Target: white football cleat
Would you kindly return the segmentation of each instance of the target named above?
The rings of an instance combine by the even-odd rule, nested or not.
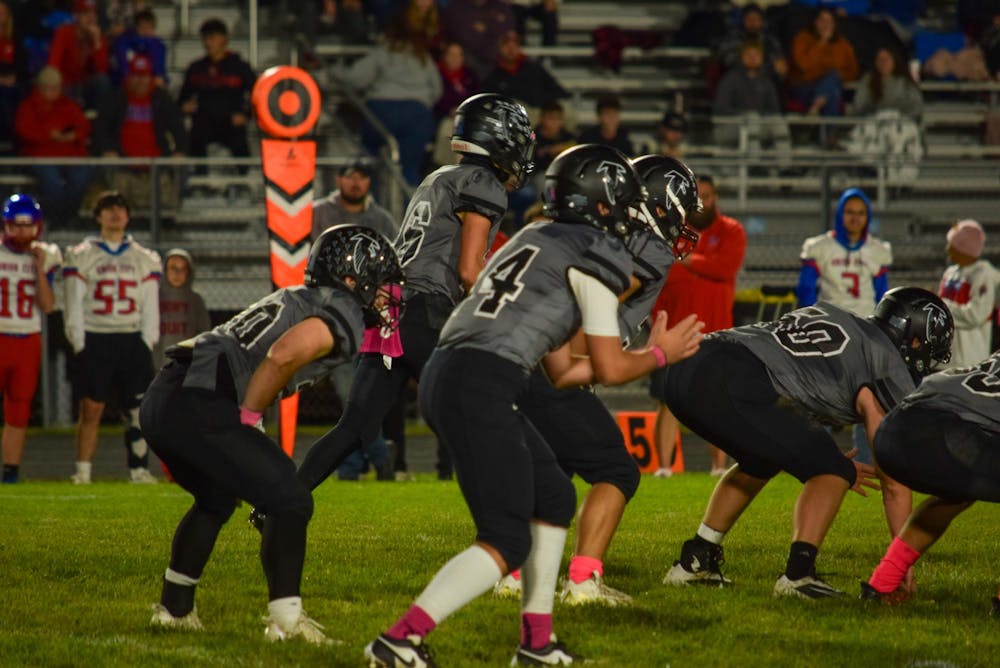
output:
[[[323,626],[302,612],[296,622],[289,628],[282,627],[276,620],[269,616],[264,617],[263,621],[268,625],[265,629],[265,636],[267,640],[275,642],[296,638],[300,638],[309,643],[320,645],[334,644],[334,642],[323,633]]]
[[[156,484],[159,480],[152,475],[148,468],[142,467],[130,469],[130,482],[137,484]]]
[[[808,575],[796,580],[790,580],[784,573],[776,582],[773,592],[775,596],[791,596],[810,600],[833,597],[843,597],[845,593],[829,585],[813,575]]]
[[[568,578],[560,595],[560,600],[567,605],[578,605],[596,603],[607,605],[612,607],[630,605],[633,601],[632,597],[623,592],[605,585],[601,575],[595,570],[591,577],[579,583],[575,583]]]
[[[196,607],[191,610],[188,614],[181,617],[174,617],[162,604],[154,604],[153,609],[154,613],[150,621],[151,626],[156,628],[165,629],[187,631],[198,631],[205,630],[198,617]]]
[[[508,574],[496,583],[493,589],[493,595],[498,598],[509,598],[516,599],[520,598],[522,590],[521,581]]]
[[[89,474],[85,474],[78,472],[70,475],[70,481],[75,485],[87,485],[91,484],[91,478]]]

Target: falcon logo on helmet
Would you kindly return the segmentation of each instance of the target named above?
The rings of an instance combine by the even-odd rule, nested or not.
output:
[[[625,183],[627,170],[624,165],[614,162],[603,161],[598,166],[596,170],[598,174],[603,174],[605,183],[605,191],[608,203],[612,205],[616,205],[616,192],[620,185]]]
[[[954,319],[944,303],[937,295],[924,289],[913,287],[899,287],[888,291],[879,302],[869,319],[885,333],[903,358],[914,377],[918,378],[928,375],[940,364],[947,363],[951,357],[951,345],[954,332]]]
[[[653,230],[671,243],[674,256],[680,259],[692,252],[699,238],[698,233],[687,224],[687,218],[693,213],[701,211],[702,206],[694,173],[682,162],[668,156],[646,155],[632,161],[649,193],[648,210],[653,222]]]
[[[511,98],[499,94],[485,93],[467,98],[457,109],[451,143],[453,152],[487,157],[505,180],[513,178],[516,188],[523,186],[534,167],[533,160],[535,145],[535,135],[526,111],[523,106]]]

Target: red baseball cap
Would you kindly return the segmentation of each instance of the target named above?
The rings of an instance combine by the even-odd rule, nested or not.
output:
[[[151,61],[147,56],[140,54],[136,54],[131,60],[128,67],[128,71],[129,75],[151,75],[153,70]]]
[[[74,13],[82,13],[90,11],[96,11],[97,8],[95,0],[75,0],[74,5]]]

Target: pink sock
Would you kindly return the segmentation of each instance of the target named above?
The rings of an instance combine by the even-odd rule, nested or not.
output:
[[[436,627],[436,623],[423,609],[413,604],[409,609],[384,635],[394,639],[402,639],[412,635],[417,635],[422,639],[431,631]]]
[[[519,581],[520,581],[521,577],[521,573],[520,569],[516,569],[512,571],[511,570],[510,575],[514,580]]]
[[[531,649],[539,649],[549,644],[553,626],[553,618],[551,613],[547,614],[537,613],[522,613],[521,642],[522,647],[527,647]]]
[[[603,576],[603,564],[600,559],[584,556],[572,556],[569,566],[569,579],[573,582],[577,584],[591,578],[595,570],[599,575]]]
[[[890,545],[885,555],[871,576],[869,584],[880,593],[889,593],[896,590],[902,582],[909,568],[919,559],[920,554],[897,536]]]

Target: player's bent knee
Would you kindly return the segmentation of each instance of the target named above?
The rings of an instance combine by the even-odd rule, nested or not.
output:
[[[487,544],[497,551],[506,563],[509,571],[515,570],[521,567],[529,554],[531,547],[531,536],[528,522],[523,522],[523,527],[511,527],[504,531],[480,531],[476,538],[477,542]]]
[[[294,513],[302,517],[307,521],[311,519],[314,509],[314,502],[308,489],[296,479],[293,481],[283,485],[259,504],[261,508],[266,508],[268,513],[276,513],[283,512]]]
[[[357,435],[358,440],[363,444],[371,443],[379,434],[382,425],[379,420],[371,419],[371,411],[367,411],[355,404],[348,402],[341,418],[336,428],[344,428]]]
[[[551,486],[549,493],[543,499],[536,491],[537,507],[535,515],[537,519],[552,525],[563,527],[568,527],[574,517],[576,509],[576,490],[569,478],[563,478]]]
[[[631,500],[638,488],[641,476],[638,469],[634,464],[628,468],[624,468],[617,474],[607,481],[616,487],[624,495],[626,502]]]

